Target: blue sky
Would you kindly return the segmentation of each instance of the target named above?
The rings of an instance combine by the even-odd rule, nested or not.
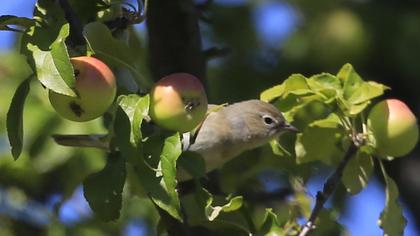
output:
[[[340,217],[340,221],[345,225],[352,235],[363,236],[381,235],[382,232],[377,225],[378,217],[384,206],[385,196],[383,188],[375,178],[369,184],[360,194],[350,197],[349,202],[349,209],[352,209],[345,215]],[[259,5],[254,12],[255,26],[263,43],[270,47],[274,47],[282,42],[295,28],[298,22],[297,14],[295,14],[295,10],[288,4],[277,1],[263,1],[264,3]],[[85,202],[81,188],[78,188],[73,197],[64,205],[60,212],[61,219],[65,222],[70,223],[81,217],[90,217],[90,211],[86,202]],[[35,0],[1,0],[0,11],[0,15],[14,15],[31,17]],[[8,50],[12,47],[15,42],[16,33],[0,31],[0,52]],[[141,222],[133,221],[126,228],[126,235],[144,235],[144,229]],[[412,236],[417,235],[414,224],[407,210],[404,213],[409,220],[405,232],[405,236]],[[322,188],[323,180],[315,180],[310,183],[307,190],[315,197],[317,191]],[[240,5],[248,2],[244,0],[216,0],[216,2],[228,5]]]
[[[0,15],[14,15],[28,17],[32,17],[33,8],[35,1],[36,0],[1,0],[0,11]],[[17,33],[6,31],[0,31],[0,52],[3,51],[7,50],[11,48],[15,42],[15,38]]]

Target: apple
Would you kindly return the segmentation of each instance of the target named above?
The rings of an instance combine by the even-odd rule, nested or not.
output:
[[[80,122],[92,120],[104,114],[114,101],[116,94],[116,82],[114,74],[108,66],[101,61],[93,57],[82,56],[71,58],[70,60],[74,68],[75,74],[75,89],[78,96],[74,97],[63,95],[50,90],[49,93],[49,99],[54,109],[63,117],[70,120]]]
[[[416,117],[405,103],[396,99],[387,99],[376,104],[371,110],[368,116],[368,126],[372,133],[376,141],[376,148],[379,154],[381,155],[397,157],[406,155],[415,147],[418,141],[419,132]]]
[[[156,83],[151,92],[150,115],[151,119],[158,125],[170,130],[182,132],[188,132],[195,128],[204,118],[207,111],[207,97],[203,86],[199,79],[192,75],[187,73],[175,73],[164,77]]]

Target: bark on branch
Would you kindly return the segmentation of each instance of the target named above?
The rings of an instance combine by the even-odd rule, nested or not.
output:
[[[206,69],[206,63],[202,51],[201,38],[198,23],[197,12],[192,0],[154,0],[149,2],[146,19],[149,38],[149,57],[151,70],[154,78],[156,80],[166,75],[177,72],[186,72],[194,75],[204,82]]]
[[[59,3],[64,12],[65,16],[65,20],[66,19],[70,26],[70,34],[69,36],[71,45],[74,46],[85,45],[86,43],[85,39],[83,35],[83,25],[72,8],[68,0],[59,0]]]

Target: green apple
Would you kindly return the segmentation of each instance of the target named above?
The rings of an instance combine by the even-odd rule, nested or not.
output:
[[[160,126],[170,130],[182,132],[187,132],[195,128],[204,118],[207,111],[207,97],[203,86],[199,79],[190,74],[184,73],[174,73],[163,78],[156,83],[151,92],[150,116],[155,123]]]
[[[50,90],[49,93],[49,99],[54,109],[63,117],[70,120],[79,122],[92,120],[104,114],[114,101],[116,93],[116,82],[114,74],[108,66],[101,61],[93,57],[82,56],[71,58],[71,62],[74,68],[75,74],[75,89],[78,96],[76,97],[72,97],[60,94]]]
[[[376,104],[371,110],[368,116],[368,126],[372,133],[376,141],[376,148],[379,154],[381,155],[397,157],[406,155],[415,147],[418,141],[419,132],[416,117],[405,103],[396,99],[387,99]]]

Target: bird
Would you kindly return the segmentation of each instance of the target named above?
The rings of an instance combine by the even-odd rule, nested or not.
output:
[[[298,129],[288,123],[280,110],[272,104],[261,100],[252,99],[225,105],[209,105],[207,114],[201,123],[195,130],[182,134],[182,140],[183,152],[190,152],[198,154],[204,159],[206,173],[223,166],[225,163],[246,151],[260,147],[274,139],[278,138],[283,132],[298,132]],[[53,138],[58,144],[66,146],[93,147],[104,149],[109,148],[108,140],[105,135],[54,135]],[[180,181],[187,180],[192,178],[188,171],[178,168],[177,179]]]
[[[208,114],[201,124],[194,133],[185,133],[182,135],[183,139],[183,151],[197,153],[204,159],[206,170],[204,171],[209,172],[220,167],[225,163],[234,158],[245,151],[257,148],[277,138],[284,132],[298,132],[298,129],[287,122],[281,111],[272,104],[256,99],[239,102],[224,106],[219,109],[215,109],[216,105],[209,105]],[[185,171],[180,170],[177,175],[177,179],[182,181],[191,178]]]

